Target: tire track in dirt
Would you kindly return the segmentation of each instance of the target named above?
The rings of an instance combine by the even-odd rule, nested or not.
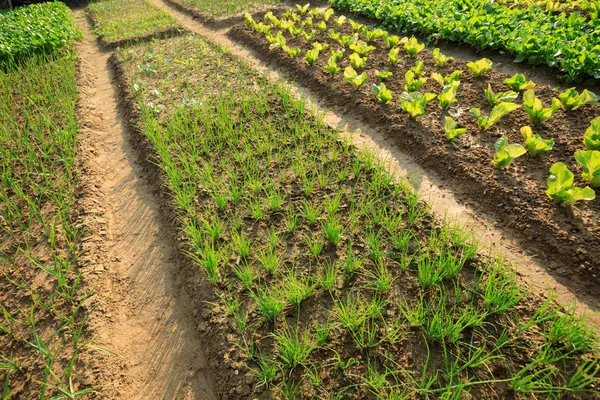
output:
[[[520,282],[528,287],[531,291],[543,293],[551,291],[560,305],[576,302],[577,313],[589,316],[589,322],[600,330],[600,293],[593,292],[588,288],[566,278],[556,277],[549,273],[541,261],[536,259],[534,252],[524,249],[509,230],[504,230],[493,217],[472,209],[469,204],[459,201],[442,180],[420,167],[412,158],[398,150],[385,137],[384,133],[352,116],[347,110],[331,109],[308,89],[292,82],[293,93],[303,98],[325,116],[325,122],[349,134],[357,147],[369,149],[379,156],[391,170],[400,176],[412,177],[411,182],[431,208],[435,216],[440,219],[445,217],[462,225],[467,225],[479,235],[482,249],[489,249],[490,253],[502,253],[517,269]],[[200,34],[225,47],[259,71],[274,80],[285,79],[286,75],[260,60],[247,48],[230,40],[227,35],[228,29],[213,30],[207,28],[194,18],[176,9],[163,0],[148,0],[153,4],[172,14],[180,25],[190,31]]]
[[[94,355],[99,366],[100,382],[92,382],[104,386],[97,396],[101,398],[137,399],[215,399],[201,342],[197,334],[194,318],[198,310],[185,288],[197,278],[179,269],[176,260],[177,253],[168,221],[161,220],[160,206],[144,178],[148,178],[132,145],[123,118],[119,115],[116,91],[107,64],[111,52],[100,50],[86,20],[83,10],[76,10],[74,19],[84,33],[84,39],[77,47],[80,58],[79,82],[81,131],[78,156],[83,166],[81,177],[86,188],[83,206],[86,216],[87,233],[84,243],[85,262],[89,267],[89,273],[101,274],[100,283],[90,303],[96,308],[90,326],[99,336],[96,344],[115,353],[114,355],[98,352]]]

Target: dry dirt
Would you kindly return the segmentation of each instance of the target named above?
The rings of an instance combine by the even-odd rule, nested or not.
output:
[[[87,235],[84,239],[87,265],[91,265],[90,273],[101,274],[100,283],[91,302],[96,309],[90,326],[98,335],[97,345],[115,353],[98,352],[101,383],[104,387],[98,397],[128,399],[215,399],[207,370],[203,344],[196,333],[194,318],[199,311],[185,289],[190,275],[179,270],[169,222],[161,220],[160,207],[146,180],[148,176],[132,145],[123,119],[119,114],[115,88],[106,63],[111,53],[100,50],[81,10],[77,10],[74,15],[77,23],[84,33],[84,39],[78,46],[81,63],[79,78],[82,126],[78,154],[83,164],[84,196],[83,201],[88,229]]]

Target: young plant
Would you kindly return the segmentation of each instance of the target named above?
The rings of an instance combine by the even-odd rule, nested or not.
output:
[[[403,92],[400,96],[401,105],[402,109],[408,113],[413,119],[420,117],[425,114],[426,104],[437,96],[431,93],[422,94],[419,92],[409,93]]]
[[[356,33],[364,27],[364,25],[356,22],[352,20],[348,21],[350,22],[353,32]]]
[[[424,71],[424,62],[420,60],[419,59],[411,69],[410,69],[417,77],[422,75]]]
[[[367,58],[366,57],[362,57],[357,53],[353,53],[349,58],[351,66],[356,70],[357,70],[363,69],[367,62]]]
[[[388,56],[388,61],[389,61],[391,65],[396,65],[400,61],[400,57],[399,55],[400,49],[398,48],[393,48],[389,51]]]
[[[499,104],[493,108],[489,117],[481,114],[480,108],[472,108],[469,112],[478,119],[478,125],[481,130],[486,130],[493,126],[498,120],[513,111],[519,108],[520,106],[516,104],[512,103],[506,103],[504,102]]]
[[[457,124],[451,117],[447,116],[445,116],[445,123],[444,127],[445,135],[448,140],[451,140],[458,136],[463,134],[467,132],[465,128],[457,128]]]
[[[449,62],[453,61],[454,57],[449,57],[442,54],[439,48],[434,48],[432,52],[432,54],[434,58],[434,60],[439,67],[443,67]]]
[[[586,150],[584,151],[577,151],[575,154],[575,158],[578,163],[583,169],[582,176],[585,180],[589,182],[592,187],[600,187],[600,151],[590,150]]]
[[[523,108],[528,114],[533,125],[538,125],[543,122],[552,116],[561,106],[561,104],[559,100],[555,98],[552,99],[552,105],[548,108],[544,108],[542,102],[535,94],[533,90],[527,90],[523,95]]]
[[[383,36],[384,32],[384,31],[378,28],[373,30],[369,30],[367,27],[363,27],[362,32],[364,37],[367,42],[372,42],[376,40],[378,38]]]
[[[310,33],[305,32],[307,31],[302,31],[301,33],[304,38],[307,42],[311,42],[315,39],[316,31],[312,29]]]
[[[530,156],[534,157],[540,154],[542,154],[552,149],[554,145],[554,139],[542,139],[540,135],[536,134],[533,134],[532,129],[528,126],[524,126],[520,131],[525,141],[525,145],[527,149]]]
[[[525,154],[527,151],[522,145],[518,144],[509,144],[507,138],[503,136],[496,141],[495,146],[496,153],[495,154],[493,160],[494,163],[497,168],[504,168],[510,164],[513,160]]]
[[[487,58],[483,58],[479,60],[474,62],[470,62],[466,64],[472,73],[474,77],[479,77],[483,74],[487,72],[492,70],[492,68],[493,62]]]
[[[365,72],[364,72],[359,75],[358,76],[357,72],[350,66],[345,69],[344,74],[345,79],[350,83],[357,89],[359,89],[366,81],[367,77],[367,73]]]
[[[383,104],[385,104],[392,100],[392,91],[386,88],[385,84],[382,81],[379,86],[374,84],[373,85],[373,90],[377,99]]]
[[[382,36],[382,40],[387,47],[391,49],[397,45],[400,41],[400,37],[393,35],[389,35],[389,33],[388,32],[384,32]]]
[[[301,50],[300,48],[293,48],[289,47],[286,45],[285,44],[282,48],[285,53],[291,58],[295,58],[296,57],[300,54]]]
[[[456,70],[450,74],[445,77],[443,77],[440,73],[436,72],[432,72],[431,78],[433,79],[443,87],[452,83],[460,80],[460,77],[464,71],[462,70]]]
[[[321,16],[324,22],[325,20],[327,23],[334,14],[334,10],[331,8],[327,8],[322,14],[321,12]]]
[[[313,45],[313,49],[315,49],[319,51],[320,52],[322,52],[328,49],[329,47],[329,45],[325,43],[314,42]]]
[[[494,93],[492,89],[491,84],[488,83],[488,88],[484,90],[485,96],[489,104],[493,107],[503,102],[513,103],[518,97],[518,92],[510,91]]]
[[[425,44],[420,44],[414,36],[409,39],[408,39],[404,45],[404,48],[407,53],[410,57],[414,57],[425,48]]]
[[[333,55],[328,59],[328,62],[326,66],[325,65],[325,70],[329,73],[331,77],[334,77],[337,72],[339,72],[341,68],[339,67],[337,63],[336,57],[337,56]]]
[[[591,124],[586,131],[584,135],[584,144],[588,149],[593,150],[600,150],[600,116],[591,121]]]
[[[564,111],[567,112],[580,107],[584,105],[591,104],[598,104],[599,97],[586,89],[580,94],[577,92],[576,88],[570,88],[561,93],[558,97]]]
[[[424,85],[428,78],[424,77],[420,78],[415,78],[415,73],[410,70],[406,72],[405,77],[406,83],[404,87],[404,89],[408,92],[415,92],[419,91],[422,86]]]
[[[365,42],[361,40],[359,40],[355,43],[350,45],[349,48],[354,51],[359,55],[362,57],[376,49],[374,46],[369,45]]]
[[[526,90],[531,90],[535,88],[535,83],[531,81],[527,81],[526,77],[522,73],[518,73],[507,79],[503,82],[516,92],[520,92]]]
[[[305,56],[304,59],[310,65],[314,65],[314,63],[318,60],[320,52],[316,49],[312,49],[307,51]]]
[[[571,205],[578,201],[589,201],[595,199],[595,191],[589,187],[581,188],[573,187],[574,179],[574,175],[563,162],[557,162],[550,169],[550,175],[547,181],[548,188],[545,193],[558,204],[567,205]]]
[[[334,20],[335,23],[339,26],[341,26],[345,24],[347,20],[347,18],[346,17],[342,15],[335,19]]]
[[[331,49],[331,54],[335,59],[336,62],[341,60],[343,58],[345,51],[345,49],[341,48],[343,49],[339,50],[335,51],[336,50]]]
[[[440,103],[440,107],[444,110],[448,108],[452,104],[457,103],[456,96],[457,90],[460,84],[460,81],[454,81],[449,85],[445,86],[442,91],[438,96],[438,99]]]
[[[325,30],[327,27],[327,25],[325,21],[320,21],[317,25],[316,23],[316,28],[320,31],[325,31]]]
[[[382,82],[392,77],[393,76],[393,72],[389,71],[383,71],[375,70],[375,73],[379,80],[380,81]]]

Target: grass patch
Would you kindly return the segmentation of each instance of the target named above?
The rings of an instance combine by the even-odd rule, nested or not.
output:
[[[408,183],[393,179],[367,151],[358,151],[292,95],[284,84],[273,84],[221,48],[197,36],[191,35],[120,50],[142,113],[141,127],[156,151],[156,164],[161,168],[188,243],[189,256],[206,275],[220,300],[213,305],[213,323],[232,342],[228,362],[236,369],[245,366],[254,380],[255,395],[262,398],[361,398],[398,399],[420,397],[450,398],[519,397],[560,397],[569,394],[598,395],[599,376],[597,339],[585,321],[573,316],[573,310],[557,308],[551,300],[544,302],[517,286],[512,270],[500,258],[481,255],[472,233],[444,221],[435,221]]]
[[[252,10],[264,5],[276,5],[280,4],[280,0],[244,0],[240,1],[236,0],[225,0],[221,1],[207,0],[175,0],[182,4],[186,5],[201,12],[210,14],[215,17],[224,17]]]
[[[109,43],[118,42],[136,38],[144,37],[178,28],[175,18],[168,13],[152,5],[144,0],[126,0],[122,1],[114,0],[107,0],[93,3],[89,5],[87,9],[96,21],[96,25],[95,32],[106,41]]]

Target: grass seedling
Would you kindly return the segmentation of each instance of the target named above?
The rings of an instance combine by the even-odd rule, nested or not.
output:
[[[343,231],[343,227],[337,219],[333,217],[330,217],[325,221],[321,223],[325,239],[335,246],[342,240]]]
[[[306,363],[311,353],[317,348],[317,344],[314,335],[307,331],[301,332],[299,328],[300,327],[290,328],[286,323],[283,328],[272,334],[274,341],[274,345],[278,355],[287,367],[293,369],[298,366]]]

